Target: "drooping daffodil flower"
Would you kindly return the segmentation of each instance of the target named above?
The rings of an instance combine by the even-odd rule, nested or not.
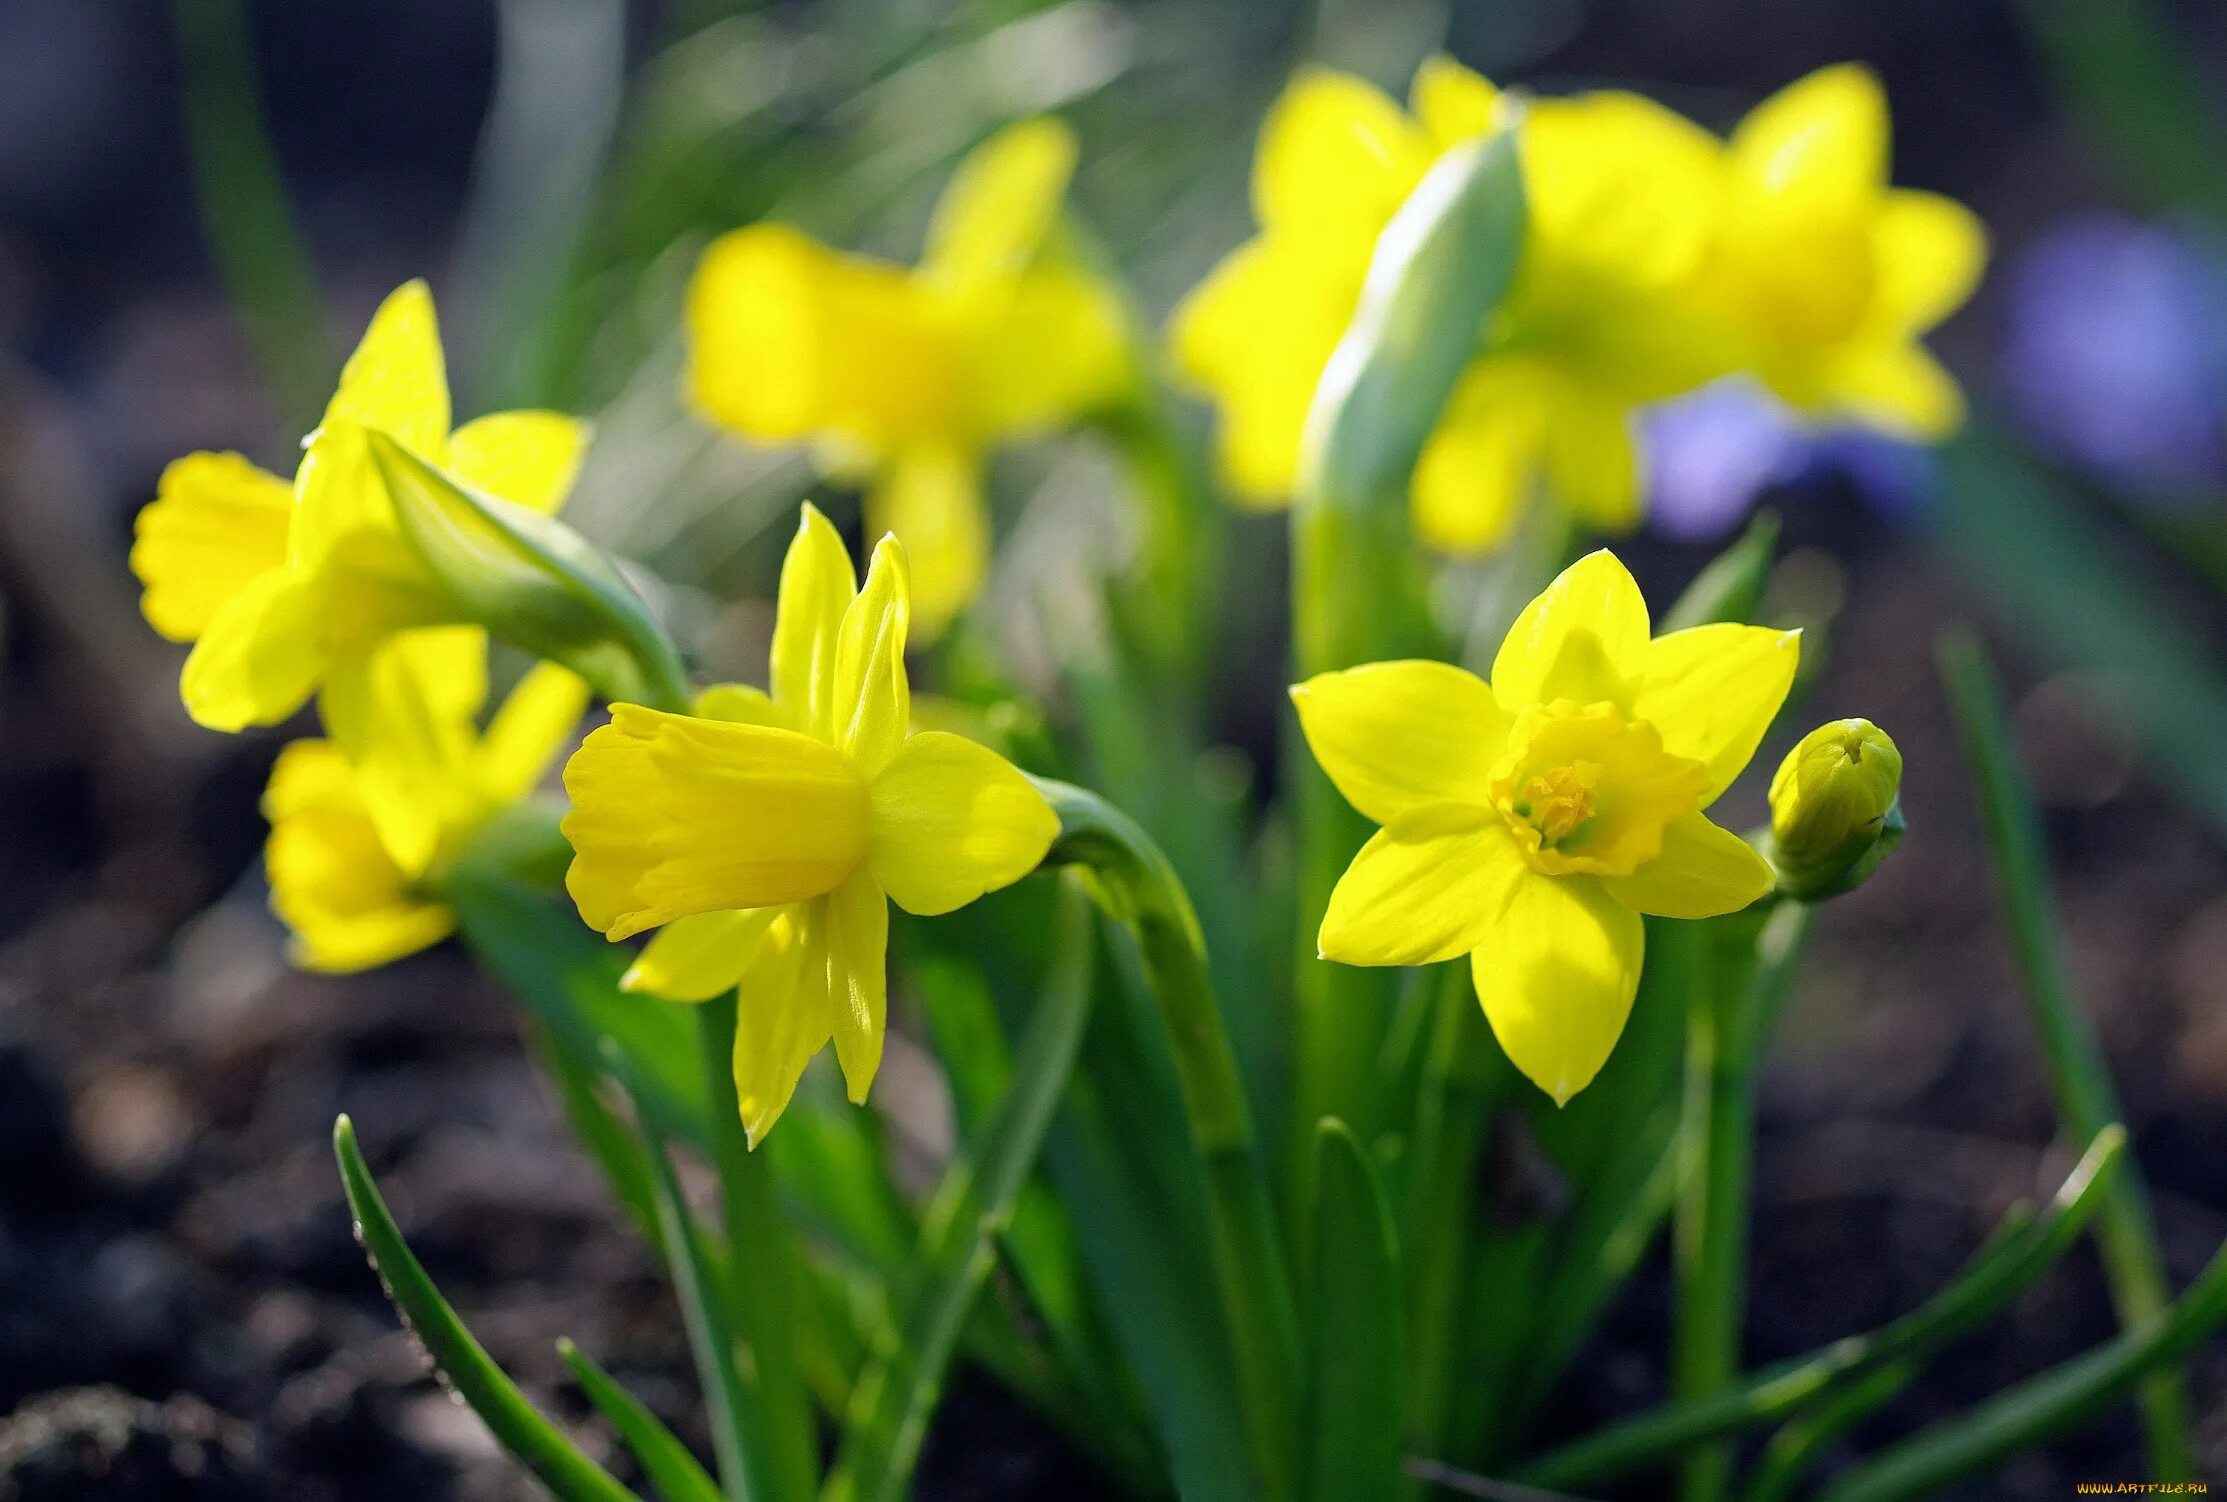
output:
[[[378,733],[408,742],[394,761],[411,769],[401,778],[367,778],[337,745],[325,739],[302,739],[285,746],[274,766],[262,804],[271,829],[265,854],[273,908],[292,933],[291,956],[303,969],[348,973],[384,964],[434,944],[453,930],[456,920],[439,893],[442,872],[496,814],[529,796],[576,727],[588,703],[589,688],[577,675],[551,664],[537,665],[518,683],[482,733],[476,724],[477,704],[462,705],[451,685],[427,680],[426,670],[446,671],[445,658],[403,650],[382,655],[372,674]],[[381,800],[406,798],[433,821],[439,835],[430,850],[397,851],[382,839]]]
[[[1607,91],[1526,103],[1517,144],[1527,200],[1527,231],[1515,280],[1422,455],[1411,487],[1415,529],[1427,544],[1452,553],[1486,552],[1501,543],[1537,487],[1600,529],[1626,529],[1637,519],[1641,487],[1631,419],[1636,408],[1692,388],[1721,371],[1719,343],[1698,326],[1692,290],[1710,243],[1722,169],[1722,144],[1672,111],[1632,93]],[[1416,73],[1407,110],[1361,78],[1315,68],[1294,79],[1263,125],[1251,186],[1259,233],[1215,269],[1177,311],[1171,332],[1178,368],[1218,406],[1220,470],[1238,499],[1262,508],[1284,505],[1299,477],[1302,428],[1324,367],[1352,317],[1379,234],[1429,167],[1446,152],[1495,130],[1504,116],[1504,95],[1478,74],[1440,57]]]
[[[678,1001],[703,1001],[739,988],[734,1068],[746,1133],[755,1144],[782,1114],[807,1063],[831,1038],[852,1099],[862,1102],[878,1068],[885,1034],[887,901],[921,916],[946,913],[1024,876],[1041,862],[1059,828],[1054,812],[1029,780],[996,753],[952,733],[912,731],[905,652],[910,597],[902,544],[888,536],[877,546],[862,590],[835,529],[809,505],[782,570],[768,692],[733,684],[707,690],[689,716],[622,703],[571,759],[564,777],[574,805],[563,826],[577,853],[566,881],[585,921],[614,940],[661,927],[626,978],[627,988]]]
[[[909,268],[839,252],[786,225],[763,222],[725,235],[708,247],[687,293],[688,397],[711,421],[759,444],[814,444],[825,468],[865,483],[868,533],[892,532],[904,542],[914,570],[913,626],[931,638],[977,595],[987,571],[991,538],[984,492],[984,464],[993,448],[1061,427],[1115,401],[1135,379],[1122,298],[1061,244],[1060,209],[1076,157],[1075,139],[1056,119],[1036,118],[1005,127],[967,157],[938,205],[920,266]]]
[[[1318,937],[1322,958],[1357,965],[1421,965],[1469,955],[1481,1005],[1509,1059],[1560,1105],[1591,1081],[1611,1052],[1632,1006],[1642,962],[1643,914],[1695,919],[1740,910],[1772,889],[1773,871],[1760,854],[1704,813],[1746,765],[1793,682],[1799,633],[1731,624],[1707,625],[1652,637],[1647,605],[1623,564],[1604,550],[1577,561],[1522,612],[1498,651],[1489,682],[1451,665],[1427,661],[1384,662],[1320,675],[1291,690],[1303,731],[1318,762],[1354,808],[1381,825],[1335,886]]]
[[[484,696],[485,633],[468,625],[404,538],[365,435],[376,430],[470,486],[544,513],[554,512],[570,488],[588,437],[585,423],[549,411],[491,413],[451,431],[450,400],[433,304],[425,284],[413,280],[385,299],[344,368],[337,388],[290,482],[233,453],[192,453],[166,468],[155,500],[140,512],[130,564],[144,585],[143,613],[161,635],[194,645],[180,679],[185,708],[199,724],[226,732],[282,722],[318,694],[328,731],[361,776],[390,784],[374,802],[386,843],[413,866],[429,858],[440,831],[420,803],[404,794],[410,771],[391,762],[402,742],[378,731],[372,684],[388,644],[409,640],[415,676],[449,719],[475,714]]]
[[[1719,224],[1704,280],[1705,298],[1732,329],[1739,361],[1799,412],[1854,419],[1909,439],[1939,440],[1960,425],[1965,406],[1955,381],[1922,346],[1919,338],[1966,302],[1976,285],[1988,254],[1984,226],[1970,210],[1944,195],[1889,186],[1890,114],[1877,76],[1859,64],[1840,64],[1810,74],[1763,102],[1737,127],[1730,140]]]

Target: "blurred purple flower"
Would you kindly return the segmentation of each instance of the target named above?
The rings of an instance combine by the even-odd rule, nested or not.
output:
[[[2005,361],[2008,391],[2036,442],[2144,501],[2184,504],[2227,481],[2227,264],[2204,240],[2178,229],[2099,213],[2080,216],[2027,249],[2013,270]]]
[[[1922,506],[1931,484],[1930,454],[1921,447],[1860,426],[1810,424],[1752,380],[1732,377],[1651,409],[1642,417],[1642,444],[1648,458],[1648,524],[1660,534],[1686,540],[1706,540],[1730,531],[1770,490],[1812,488],[1838,479],[1890,520],[1904,521]]]

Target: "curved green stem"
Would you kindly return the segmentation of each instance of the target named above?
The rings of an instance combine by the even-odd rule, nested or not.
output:
[[[1204,944],[1188,896],[1163,853],[1132,820],[1087,790],[1045,779],[1032,779],[1059,815],[1062,829],[1045,863],[1080,867],[1096,905],[1132,932],[1167,1034],[1191,1133],[1204,1165],[1204,1191],[1223,1312],[1239,1378],[1255,1472],[1262,1496],[1276,1502],[1293,1496],[1295,1485],[1297,1326],[1288,1271],[1278,1240],[1249,1106],[1209,975]]]

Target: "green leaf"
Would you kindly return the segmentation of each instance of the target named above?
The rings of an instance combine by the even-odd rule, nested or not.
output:
[[[563,1502],[640,1502],[637,1497],[582,1452],[531,1405],[460,1321],[408,1247],[384,1203],[357,1144],[351,1121],[344,1115],[335,1120],[334,1145],[345,1192],[361,1240],[396,1309],[423,1346],[442,1381],[479,1416],[505,1450],[535,1474]]]
[[[824,1495],[832,1502],[895,1502],[904,1495],[967,1313],[993,1265],[996,1238],[1008,1222],[1027,1176],[1035,1162],[1075,1061],[1090,1009],[1089,918],[1078,893],[1063,907],[1055,968],[1016,1061],[1013,1085],[974,1150],[959,1154],[947,1170],[924,1219],[910,1286],[897,1293],[897,1324],[879,1337],[877,1358],[857,1384],[837,1466]]]
[[[651,1412],[567,1337],[558,1341],[558,1350],[587,1396],[618,1432],[665,1502],[725,1502],[716,1484],[682,1442]]]
[[[1318,1127],[1313,1240],[1307,1308],[1306,1496],[1313,1502],[1393,1502],[1407,1490],[1401,1469],[1404,1301],[1399,1248],[1383,1186],[1363,1149],[1344,1124],[1327,1119]]]
[[[2088,1139],[2124,1116],[2074,975],[2072,960],[2050,888],[2045,843],[2016,752],[2002,696],[1977,640],[1967,634],[1947,637],[1939,645],[1940,666],[1980,798],[1990,851],[2024,984],[2052,1081],[2059,1117],[2075,1138]],[[2097,1232],[2122,1329],[2139,1329],[2161,1317],[2169,1301],[2163,1260],[2145,1187],[2137,1170],[2121,1174],[2109,1194]],[[2140,1401],[2152,1466],[2163,1481],[2193,1476],[2185,1390],[2178,1373],[2160,1370],[2145,1383]]]
[[[589,681],[604,699],[631,701],[685,713],[690,699],[686,675],[674,649],[640,597],[611,560],[562,522],[463,484],[374,429],[367,434],[370,450],[390,493],[402,533],[450,598],[461,619],[479,624],[528,654],[568,666]]]
[[[1659,634],[1711,623],[1751,622],[1767,585],[1781,528],[1777,514],[1759,510],[1736,541],[1698,574],[1655,627]]]

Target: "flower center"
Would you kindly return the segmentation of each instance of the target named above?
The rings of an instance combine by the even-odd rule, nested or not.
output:
[[[1701,763],[1666,752],[1653,725],[1632,719],[1615,703],[1560,700],[1527,708],[1518,716],[1490,783],[1491,798],[1532,867],[1548,874],[1626,875],[1660,853],[1664,825],[1697,809],[1708,779]]]

